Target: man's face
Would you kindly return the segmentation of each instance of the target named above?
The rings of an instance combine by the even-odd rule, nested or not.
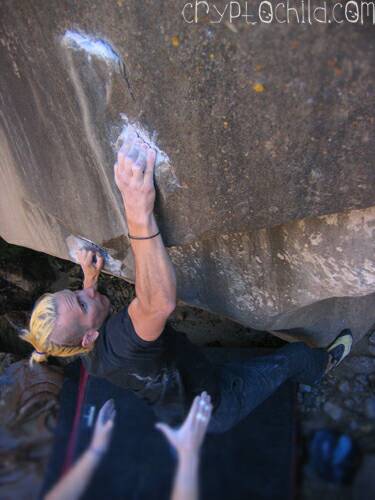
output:
[[[110,310],[110,303],[108,298],[101,294],[92,287],[76,291],[64,290],[55,294],[58,311],[57,328],[52,337],[55,342],[68,345],[79,345],[79,339],[75,338],[70,342],[62,332],[82,332],[82,337],[86,332],[93,331],[97,331],[103,323]]]

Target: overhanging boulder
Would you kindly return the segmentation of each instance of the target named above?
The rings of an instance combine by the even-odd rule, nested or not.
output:
[[[179,297],[187,303],[226,315],[254,328],[298,330],[324,344],[343,326],[351,326],[360,337],[375,321],[372,295],[375,291],[374,238],[374,144],[371,133],[374,127],[374,40],[369,26],[342,24],[280,24],[212,23],[210,16],[201,17],[197,24],[186,22],[180,12],[186,2],[166,1],[103,2],[95,1],[74,3],[68,1],[27,3],[15,0],[0,3],[0,173],[0,233],[7,241],[69,259],[67,238],[82,236],[107,249],[116,263],[115,274],[132,281],[133,269],[120,197],[114,185],[112,164],[122,131],[130,125],[158,151],[156,177],[158,192],[157,213],[164,238],[178,272]]]

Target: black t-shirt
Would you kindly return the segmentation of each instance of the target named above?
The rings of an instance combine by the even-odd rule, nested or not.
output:
[[[175,331],[168,324],[158,339],[154,341],[145,341],[138,336],[129,317],[127,307],[119,312],[109,317],[102,327],[94,348],[89,354],[82,356],[82,360],[88,372],[95,376],[104,378],[117,385],[130,390],[153,406],[155,412],[158,417],[172,425],[181,423],[186,415],[195,396],[206,390],[211,396],[215,408],[218,401],[218,379],[215,367],[205,356],[198,347],[191,343],[183,333]]]

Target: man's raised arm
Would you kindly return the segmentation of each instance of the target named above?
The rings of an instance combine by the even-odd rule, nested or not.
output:
[[[135,260],[135,281],[136,297],[129,306],[129,314],[136,332],[142,339],[150,341],[159,337],[163,330],[168,316],[173,312],[176,302],[176,279],[174,269],[164,245],[153,212],[155,199],[154,170],[156,153],[137,137],[132,141],[123,145],[118,154],[118,161],[115,165],[115,181],[122,195],[131,245]]]

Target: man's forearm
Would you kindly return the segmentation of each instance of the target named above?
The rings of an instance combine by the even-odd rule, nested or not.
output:
[[[136,295],[142,306],[147,311],[156,313],[160,312],[173,310],[176,302],[176,278],[173,266],[160,235],[153,238],[144,240],[139,240],[131,239],[131,245],[135,260],[135,281]],[[154,215],[150,215],[146,220],[134,222],[128,219],[128,229],[130,235],[141,237],[144,236],[151,236],[159,231]]]
[[[84,289],[94,287],[96,290],[97,286],[98,279],[96,279],[88,278],[84,277],[83,286]]]

